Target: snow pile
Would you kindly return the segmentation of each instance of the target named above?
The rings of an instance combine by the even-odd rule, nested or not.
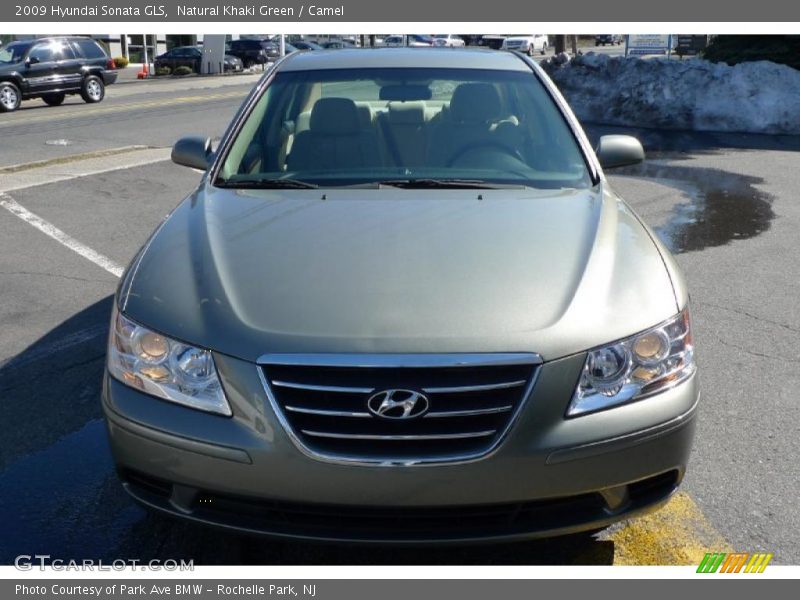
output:
[[[625,58],[589,53],[567,60],[545,60],[542,65],[563,93],[578,117],[583,121],[606,124],[658,128],[781,134],[800,134],[800,71],[767,61],[743,63],[733,66],[696,59],[680,60]]]

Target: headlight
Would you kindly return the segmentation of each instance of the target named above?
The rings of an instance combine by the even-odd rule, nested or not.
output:
[[[675,317],[664,323],[629,338],[592,350],[588,353],[578,385],[566,415],[572,417],[608,408],[643,398],[668,388],[689,377],[696,370],[689,313],[686,309]]]
[[[232,412],[223,392],[210,351],[185,344],[169,338],[135,323],[120,314],[115,306],[113,310],[107,357],[108,372],[122,383],[157,397],[193,408],[231,417]]]

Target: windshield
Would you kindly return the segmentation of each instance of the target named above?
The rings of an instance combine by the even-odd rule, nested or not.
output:
[[[222,163],[215,184],[231,187],[285,187],[391,185],[494,187],[510,185],[552,189],[590,187],[592,183],[582,152],[564,119],[540,81],[530,72],[460,69],[396,68],[284,72],[277,74],[239,130]]]
[[[9,43],[7,46],[0,48],[0,63],[15,63],[21,61],[32,44],[30,43]]]

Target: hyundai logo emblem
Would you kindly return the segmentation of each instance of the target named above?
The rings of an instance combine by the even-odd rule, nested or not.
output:
[[[388,419],[411,419],[422,415],[429,410],[429,400],[424,394],[411,390],[395,389],[381,391],[371,396],[367,402],[368,410],[375,416]]]

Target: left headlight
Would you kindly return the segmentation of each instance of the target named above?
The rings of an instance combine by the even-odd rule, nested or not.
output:
[[[578,416],[641,399],[673,386],[686,379],[696,371],[690,316],[687,308],[672,319],[638,334],[588,352],[577,388],[567,411],[567,417]]]
[[[219,380],[211,352],[174,340],[131,321],[118,312],[116,305],[113,310],[107,357],[108,372],[122,383],[162,399],[203,411],[228,416],[232,413]]]

